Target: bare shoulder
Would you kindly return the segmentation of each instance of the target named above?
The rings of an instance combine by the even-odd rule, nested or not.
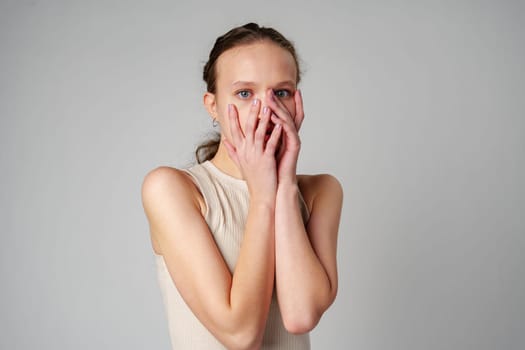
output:
[[[328,198],[337,201],[341,201],[343,196],[343,189],[339,180],[334,176],[330,174],[316,174],[314,175],[298,175],[298,186],[309,208],[312,209],[314,201],[318,197]]]
[[[160,166],[152,170],[147,173],[144,179],[142,188],[143,192],[153,190],[159,186],[182,186],[186,185],[191,182],[191,180],[184,171],[173,167],[164,166]]]
[[[189,217],[193,215],[202,214],[205,209],[205,205],[199,190],[187,173],[174,167],[161,166],[152,170],[145,176],[141,190],[143,207],[150,226],[150,231],[153,250],[158,254],[162,254],[162,250],[159,234],[167,234],[172,231],[166,228],[173,226],[173,221],[181,222],[181,217]]]
[[[150,217],[150,214],[160,207],[174,207],[179,208],[186,207],[197,207],[202,213],[205,209],[205,205],[201,193],[191,178],[186,172],[176,168],[165,166],[161,166],[152,170],[146,175],[142,184],[142,190],[141,190],[143,206],[147,216]]]
[[[142,194],[143,202],[148,202],[156,198],[171,194],[177,194],[177,198],[189,196],[188,198],[194,197],[193,194],[196,187],[188,174],[181,170],[176,168],[165,166],[160,166],[150,171],[145,177],[142,186]]]

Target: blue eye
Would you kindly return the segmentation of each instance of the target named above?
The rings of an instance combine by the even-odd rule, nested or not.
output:
[[[247,90],[242,90],[235,93],[242,99],[248,99],[251,95],[249,91]]]
[[[279,98],[286,98],[291,96],[291,92],[288,90],[278,90],[274,91],[275,96]]]

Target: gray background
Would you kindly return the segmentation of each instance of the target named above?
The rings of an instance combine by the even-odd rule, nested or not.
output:
[[[302,129],[303,148],[299,171],[307,173],[329,172],[339,177],[346,194],[339,241],[340,293],[311,336],[315,349],[522,349],[525,345],[524,215],[525,209],[525,73],[525,7],[522,1],[483,1],[360,1],[200,2],[190,3],[150,1],[4,1],[0,1],[0,224],[0,349],[169,349],[169,341],[146,223],[140,200],[140,186],[145,173],[159,165],[185,166],[191,163],[194,146],[213,128],[202,104],[201,68],[216,37],[230,28],[252,20],[276,27],[295,42],[305,65],[303,88],[307,116]]]

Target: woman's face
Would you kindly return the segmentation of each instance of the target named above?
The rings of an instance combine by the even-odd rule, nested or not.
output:
[[[296,66],[294,59],[288,51],[269,41],[262,41],[255,43],[236,47],[226,51],[219,57],[216,63],[216,94],[206,93],[205,98],[205,103],[211,115],[220,123],[223,136],[231,141],[231,135],[228,116],[228,103],[236,106],[241,127],[244,133],[244,126],[253,99],[258,98],[261,102],[261,108],[267,105],[267,93],[271,88],[293,117],[296,113],[295,108],[294,95],[297,83]]]

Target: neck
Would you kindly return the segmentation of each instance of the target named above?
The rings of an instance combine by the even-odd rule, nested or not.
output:
[[[230,157],[225,146],[221,139],[217,152],[211,161],[218,169],[227,174],[235,178],[239,179],[243,179],[242,173],[235,163]]]

